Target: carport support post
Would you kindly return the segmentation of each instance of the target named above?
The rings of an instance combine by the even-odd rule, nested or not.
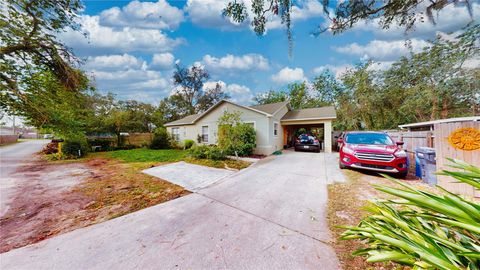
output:
[[[324,151],[327,153],[331,153],[332,151],[332,122],[330,121],[326,121],[324,124]]]

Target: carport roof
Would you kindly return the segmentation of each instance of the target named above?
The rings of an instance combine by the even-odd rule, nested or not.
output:
[[[281,120],[282,121],[288,121],[309,120],[314,120],[335,119],[336,117],[336,112],[334,107],[332,106],[327,106],[325,107],[314,108],[306,109],[294,110],[287,112]]]

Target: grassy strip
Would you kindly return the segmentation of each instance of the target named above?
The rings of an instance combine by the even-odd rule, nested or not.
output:
[[[172,162],[183,161],[194,164],[217,168],[227,168],[240,170],[247,167],[252,163],[240,160],[233,160],[229,159],[225,160],[196,159],[188,156],[188,151],[168,149],[164,150],[140,149],[135,149],[131,150],[121,150],[109,152],[105,152],[104,157],[118,159],[129,163],[134,162]]]
[[[344,170],[348,181],[344,183],[340,183],[329,185],[328,190],[328,211],[327,216],[330,229],[333,235],[333,239],[332,244],[344,269],[356,269],[360,270],[367,269],[375,270],[380,269],[404,269],[400,266],[392,263],[368,263],[365,258],[352,256],[352,252],[358,249],[364,248],[367,246],[359,241],[343,241],[339,239],[340,235],[346,230],[336,226],[345,225],[356,226],[360,221],[364,217],[368,214],[363,208],[368,204],[368,200],[374,197],[379,198],[384,197],[381,193],[375,190],[368,181],[364,181],[364,177],[376,177],[374,176],[365,176],[359,172],[348,170]],[[379,182],[383,183],[385,180],[378,178]]]
[[[244,161],[240,160],[233,160],[229,159],[225,160],[219,160],[201,159],[197,159],[189,157],[188,157],[183,160],[186,162],[199,165],[217,168],[227,168],[240,170],[246,168],[252,164],[249,162]]]
[[[105,152],[106,157],[109,157],[122,160],[128,162],[174,162],[179,161],[183,159],[187,156],[188,152],[183,150],[170,149],[160,150],[156,150],[140,148],[139,149],[127,150],[122,150],[107,152]]]

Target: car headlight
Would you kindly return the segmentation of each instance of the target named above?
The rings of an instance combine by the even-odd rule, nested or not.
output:
[[[400,150],[396,152],[395,155],[397,157],[398,157],[402,158],[407,156],[406,151],[402,150]]]
[[[344,153],[352,155],[354,154],[354,150],[351,149],[347,147],[343,147],[342,150]]]

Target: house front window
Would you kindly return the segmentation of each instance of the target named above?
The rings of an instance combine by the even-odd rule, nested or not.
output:
[[[278,136],[278,132],[279,124],[278,123],[274,123],[273,134],[274,136]]]
[[[209,137],[209,127],[207,126],[202,126],[202,136],[201,136],[203,144],[204,143],[208,143]]]
[[[178,127],[176,128],[172,128],[172,135],[175,141],[180,141],[179,127],[178,129]]]

